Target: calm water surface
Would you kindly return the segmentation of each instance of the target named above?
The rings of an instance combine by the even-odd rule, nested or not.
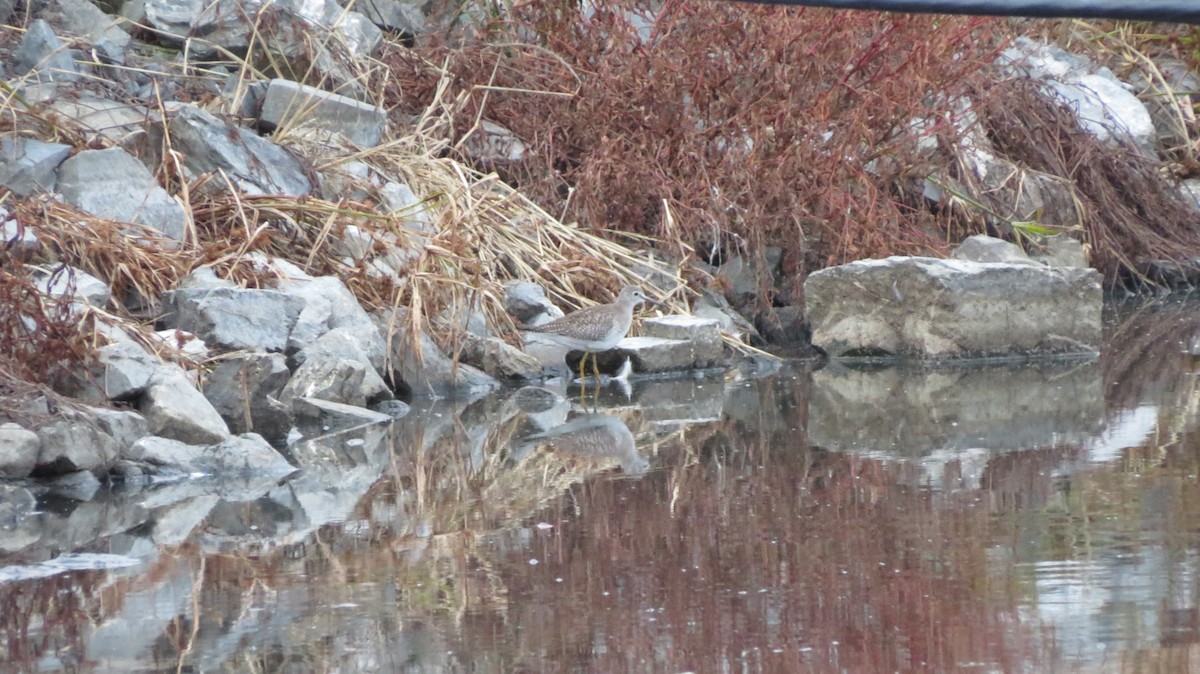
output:
[[[729,383],[721,377],[635,383],[630,394],[606,389],[591,417],[560,407],[529,415],[530,401],[503,397],[422,408],[390,428],[357,429],[298,442],[290,451],[304,471],[279,484],[168,484],[81,496],[66,487],[36,493],[0,492],[0,671],[197,672],[1200,672],[1200,386],[1200,308],[1193,304],[1161,303],[1116,309],[1099,360],[930,370],[791,367]],[[100,553],[77,562],[106,570],[70,570],[69,552]]]

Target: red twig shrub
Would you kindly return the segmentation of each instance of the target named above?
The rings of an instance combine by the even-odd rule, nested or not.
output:
[[[391,103],[415,111],[430,100],[441,73],[425,64],[446,64],[464,104],[455,131],[465,134],[480,116],[508,127],[530,146],[532,156],[504,174],[550,211],[588,226],[642,233],[690,246],[763,258],[765,246],[782,248],[784,271],[798,281],[815,267],[866,257],[940,250],[944,245],[937,218],[919,202],[910,207],[891,189],[906,172],[924,176],[911,136],[912,120],[933,115],[977,76],[999,42],[996,21],[976,18],[895,15],[668,0],[639,37],[637,15],[651,15],[639,2],[602,2],[590,14],[555,0],[535,0],[520,5],[496,32],[466,47],[434,45],[415,53],[396,51],[387,56],[396,87]]]
[[[72,308],[70,293],[63,296],[47,296],[39,291],[24,265],[10,260],[2,260],[7,263],[0,266],[0,375],[32,382],[45,382],[54,370],[65,365],[76,365],[85,361],[90,353],[86,343],[87,332],[80,327],[82,320],[77,310]],[[70,273],[61,268],[55,272],[55,276]],[[67,286],[73,288],[74,280],[70,279]]]

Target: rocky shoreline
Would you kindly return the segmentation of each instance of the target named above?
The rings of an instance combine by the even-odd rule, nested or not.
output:
[[[287,448],[326,433],[385,424],[409,412],[407,401],[478,396],[509,384],[537,383],[565,354],[532,354],[516,347],[517,327],[563,313],[556,303],[633,281],[669,306],[605,359],[609,373],[628,361],[640,375],[727,367],[732,345],[761,339],[753,324],[738,312],[757,300],[762,262],[782,287],[781,253],[763,260],[673,261],[649,246],[628,247],[556,221],[496,177],[445,158],[450,139],[428,131],[428,119],[396,119],[363,83],[381,43],[398,44],[425,30],[421,11],[393,0],[376,0],[363,12],[325,3],[126,3],[117,17],[84,0],[56,0],[18,11],[0,3],[2,18],[22,22],[1,46],[12,129],[0,139],[4,265],[16,273],[4,280],[29,302],[10,307],[4,327],[14,364],[38,351],[46,324],[75,330],[93,348],[82,364],[53,368],[48,378],[7,403],[0,415],[0,478],[72,481],[177,479],[182,476],[287,475]],[[831,356],[932,359],[1095,352],[1100,334],[1101,282],[1078,239],[1024,234],[1028,250],[994,239],[967,240],[954,261],[900,257],[834,267],[809,276],[803,301],[779,302],[759,324],[773,341],[811,345]],[[1105,69],[1033,41],[1019,41],[1005,56],[1013,72],[1080,104],[1082,127],[1097,138],[1151,153],[1158,140],[1154,115]],[[998,158],[984,139],[968,135],[956,155],[974,174],[931,176],[923,184],[930,203],[950,203],[974,186],[1027,212],[1071,203],[1052,179],[1030,191],[993,178],[1020,170]],[[527,151],[524,140],[482,118],[457,145],[479,168],[518,163]],[[256,42],[278,63],[232,69],[218,59]],[[684,281],[700,275],[723,293]],[[1183,264],[1176,274],[1186,282],[1197,273]],[[1179,72],[1180,90],[1197,75]],[[1186,195],[1200,194],[1194,181],[1183,185]],[[957,121],[974,113],[955,104]],[[53,309],[34,317],[27,306]]]

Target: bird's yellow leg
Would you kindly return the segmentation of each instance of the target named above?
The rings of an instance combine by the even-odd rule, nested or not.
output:
[[[598,355],[593,354],[592,359],[592,366],[593,371],[596,381],[597,386],[599,386],[601,380],[601,376],[598,367]]]

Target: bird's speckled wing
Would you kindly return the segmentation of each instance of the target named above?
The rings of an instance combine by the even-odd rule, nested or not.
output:
[[[609,306],[598,306],[585,308],[571,314],[547,323],[529,328],[528,332],[565,336],[583,341],[598,341],[609,335],[614,325],[614,317]]]

